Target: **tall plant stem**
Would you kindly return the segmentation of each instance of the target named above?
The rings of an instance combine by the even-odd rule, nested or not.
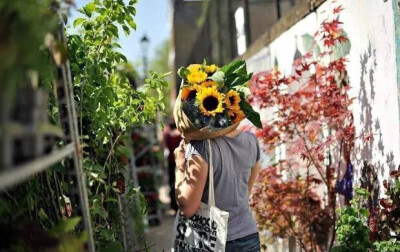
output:
[[[315,160],[311,154],[311,150],[309,148],[307,144],[307,142],[303,135],[301,134],[297,128],[298,127],[294,127],[294,128],[296,132],[301,138],[304,142],[304,145],[308,154],[309,154],[310,160],[313,163],[321,178],[326,185],[327,186],[329,186],[327,181],[325,177],[324,177],[322,173],[318,168],[318,166]]]
[[[294,225],[291,219],[287,216],[285,212],[281,210],[281,206],[277,206],[277,210],[278,208],[279,210],[284,217],[285,219],[288,223],[291,230],[296,237],[299,237],[301,236],[296,232],[293,226],[294,226]],[[298,242],[302,248],[306,251],[307,251],[307,249],[305,245],[302,241],[300,237],[299,239],[298,238]]]

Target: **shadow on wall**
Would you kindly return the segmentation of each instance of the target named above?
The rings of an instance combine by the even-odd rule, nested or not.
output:
[[[390,171],[394,170],[396,166],[394,163],[394,156],[393,151],[387,152],[385,154],[385,147],[383,142],[381,126],[379,118],[373,118],[372,112],[373,108],[372,105],[374,102],[376,93],[374,88],[375,76],[375,72],[377,67],[376,56],[376,49],[372,47],[370,41],[368,48],[360,57],[361,70],[360,81],[360,89],[358,95],[358,100],[361,106],[360,121],[362,128],[360,132],[363,135],[371,134],[374,136],[368,141],[359,141],[355,149],[356,153],[360,153],[361,156],[355,160],[358,167],[362,166],[364,161],[375,163],[376,171],[380,173],[381,177],[386,177],[389,175],[385,173],[385,166],[387,165]],[[384,163],[380,160],[375,161],[378,154],[386,159]],[[360,177],[359,173],[360,169],[355,169],[355,177]],[[374,153],[374,157],[372,154],[376,142],[377,149]]]

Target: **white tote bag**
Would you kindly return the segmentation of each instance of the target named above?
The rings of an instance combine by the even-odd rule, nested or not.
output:
[[[208,140],[209,150],[209,191],[208,204],[200,203],[200,206],[196,213],[189,219],[186,218],[178,213],[176,216],[174,224],[174,231],[172,247],[171,251],[178,252],[207,251],[207,252],[211,251],[224,252],[227,238],[227,229],[229,213],[219,209],[215,206],[214,183],[214,174],[212,160],[212,153],[210,140]]]

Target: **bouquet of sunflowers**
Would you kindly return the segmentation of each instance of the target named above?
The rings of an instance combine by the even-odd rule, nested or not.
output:
[[[182,82],[179,94],[175,104],[174,113],[175,122],[184,137],[193,140],[210,139],[225,135],[234,130],[243,119],[247,118],[256,126],[260,128],[262,127],[259,114],[253,110],[251,106],[246,102],[247,82],[251,79],[252,73],[247,74],[246,63],[243,61],[234,61],[229,64],[219,68],[215,64],[207,65],[205,61],[203,64],[194,64],[190,65],[186,68],[179,68],[178,75],[182,78]]]

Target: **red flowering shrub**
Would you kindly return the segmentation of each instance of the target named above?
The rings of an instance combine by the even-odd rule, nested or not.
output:
[[[259,226],[268,230],[275,235],[283,237],[293,236],[305,251],[329,250],[332,246],[335,238],[334,226],[336,215],[335,211],[336,207],[334,184],[335,177],[332,168],[331,155],[338,154],[337,160],[341,159],[340,155],[344,146],[351,147],[355,137],[355,130],[353,125],[352,114],[349,108],[352,102],[348,95],[349,86],[346,69],[346,59],[342,57],[336,57],[334,53],[337,48],[347,41],[338,16],[343,9],[340,5],[332,11],[333,18],[324,20],[314,37],[315,41],[319,41],[323,48],[319,54],[307,53],[293,63],[294,70],[292,75],[284,76],[278,69],[257,73],[252,78],[250,87],[253,95],[251,102],[270,112],[262,130],[258,131],[257,135],[264,145],[265,150],[269,151],[284,145],[286,149],[285,159],[279,161],[279,169],[288,171],[293,179],[284,180],[278,175],[277,168],[269,167],[260,174],[252,200],[252,205],[257,217]],[[319,193],[314,192],[317,185]]]
[[[329,212],[322,208],[322,201],[312,186],[321,183],[321,181],[312,176],[308,176],[308,181],[300,177],[287,181],[285,181],[279,173],[280,168],[272,166],[262,170],[259,175],[257,183],[253,191],[251,206],[257,214],[256,218],[260,228],[269,230],[274,236],[283,237],[287,237],[294,236],[298,238],[297,242],[303,247],[312,248],[320,247],[326,239],[327,234],[324,229],[324,226],[333,224]]]

